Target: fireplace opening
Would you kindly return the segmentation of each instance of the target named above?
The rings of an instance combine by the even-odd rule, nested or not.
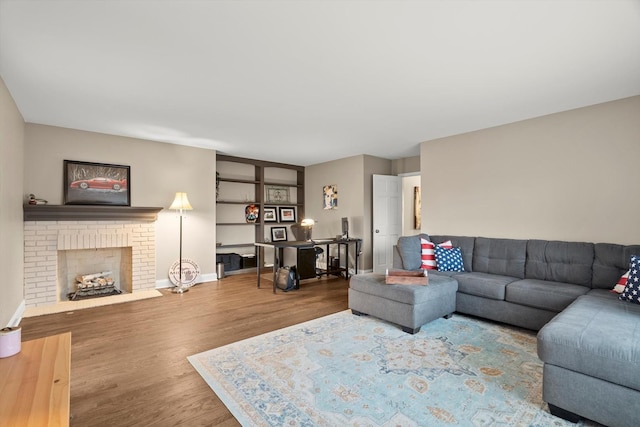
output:
[[[88,298],[94,298],[103,296],[116,295],[123,293],[119,288],[117,283],[113,276],[112,270],[84,275],[76,276],[75,291],[68,294],[68,299],[72,301]]]
[[[132,247],[113,247],[109,248],[69,250],[58,251],[58,301],[74,300],[106,296],[132,292]]]

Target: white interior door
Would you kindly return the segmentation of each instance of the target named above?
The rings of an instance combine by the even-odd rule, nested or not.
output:
[[[392,268],[393,260],[393,245],[395,245],[402,232],[402,178],[397,176],[373,175],[373,266],[374,273],[385,273],[387,268]]]

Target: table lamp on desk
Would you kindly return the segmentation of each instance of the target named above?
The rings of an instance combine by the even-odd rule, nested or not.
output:
[[[313,240],[312,239],[312,229],[315,223],[314,219],[306,218],[302,220],[300,224],[303,229],[304,236],[304,240],[309,241]]]

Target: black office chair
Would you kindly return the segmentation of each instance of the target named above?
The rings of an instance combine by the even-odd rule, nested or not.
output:
[[[324,253],[324,249],[318,246],[316,246],[314,247],[316,266],[315,264],[316,275],[319,280],[321,276],[320,272],[322,270],[318,267],[317,263],[320,256],[320,255]]]

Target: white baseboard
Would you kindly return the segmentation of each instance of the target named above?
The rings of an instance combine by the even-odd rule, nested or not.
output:
[[[169,279],[164,279],[162,280],[156,280],[156,284],[155,288],[158,289],[167,288],[171,288],[175,286]]]
[[[9,327],[15,327],[19,325],[23,316],[25,309],[26,309],[25,300],[23,299],[16,310],[9,322],[6,326]]]
[[[215,273],[209,273],[207,274],[201,274],[200,278],[198,281],[198,283],[200,283],[212,281],[217,281],[218,279],[217,274]]]
[[[201,274],[196,284],[212,281],[218,281],[217,273],[208,273],[206,274]],[[175,285],[168,279],[157,280],[155,288],[157,289],[168,288],[173,288]]]

